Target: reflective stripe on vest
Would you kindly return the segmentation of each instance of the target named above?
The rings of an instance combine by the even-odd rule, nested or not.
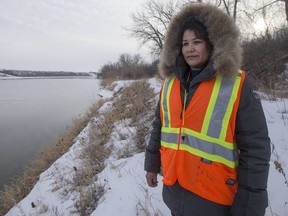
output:
[[[225,142],[227,130],[234,104],[236,100],[240,86],[242,70],[240,73],[235,79],[224,79],[220,76],[217,75],[213,88],[202,126],[201,132],[197,132],[185,127],[185,125],[178,128],[171,128],[171,116],[174,113],[170,113],[170,93],[175,80],[175,76],[165,80],[162,90],[161,99],[161,107],[163,115],[162,122],[161,141],[161,145],[167,148],[183,150],[206,159],[224,164],[229,167],[234,168],[238,165],[238,151],[235,143]],[[183,141],[179,142],[180,132],[185,138]]]
[[[170,101],[169,102],[170,97],[166,97],[165,95],[170,95],[171,89],[175,79],[175,76],[174,76],[170,78],[165,80],[163,87],[161,98],[165,98],[162,102],[164,110],[163,111],[164,114],[163,121],[162,125],[164,125],[164,127],[170,127],[170,111],[169,107]]]

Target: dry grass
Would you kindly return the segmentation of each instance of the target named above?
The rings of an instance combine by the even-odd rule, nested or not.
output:
[[[154,216],[163,216],[163,214],[159,209],[155,209],[153,203],[153,199],[152,201],[153,194],[149,194],[148,190],[141,185],[139,185],[140,189],[142,192],[144,196],[144,199],[143,202],[140,198],[136,206],[137,215]]]
[[[73,213],[77,213],[81,216],[86,216],[91,214],[96,207],[100,198],[101,198],[104,193],[104,188],[103,186],[99,186],[94,183],[88,187],[81,187],[80,191],[79,192],[80,196],[78,200],[76,201],[75,205],[76,211]]]
[[[144,122],[152,118],[147,118],[150,105],[149,104],[150,99],[154,96],[154,92],[145,81],[136,81],[126,88],[121,89],[114,98],[107,102],[113,102],[112,108],[93,119],[89,124],[88,140],[80,155],[82,162],[81,169],[76,171],[76,174],[73,180],[74,187],[80,189],[80,200],[78,200],[75,206],[79,215],[84,215],[94,210],[97,206],[97,202],[104,192],[103,191],[103,187],[98,185],[96,190],[88,190],[94,193],[87,193],[87,187],[95,187],[95,182],[97,182],[97,174],[101,172],[105,167],[105,161],[110,155],[113,150],[113,143],[109,142],[116,122],[124,121],[130,119],[125,127],[136,127],[137,131],[134,138],[134,144],[132,148],[125,146],[118,153],[119,157],[128,157],[140,151],[144,150],[146,132],[148,131],[147,122]],[[112,90],[116,86],[113,84],[111,84],[105,88]]]
[[[112,91],[114,89],[115,85],[114,83],[112,86],[112,84],[115,80],[116,79],[112,79],[106,78],[108,79],[101,79],[101,86],[102,86],[106,89]]]
[[[138,152],[144,151],[146,145],[145,140],[146,136],[148,133],[150,124],[153,117],[154,111],[151,112],[151,100],[155,95],[152,89],[149,88],[149,84],[144,81],[138,81],[133,83],[132,83],[130,87],[124,89],[121,95],[121,98],[115,102],[115,106],[117,103],[118,105],[114,111],[116,113],[120,113],[116,116],[118,116],[118,120],[125,119],[131,119],[129,127],[136,127],[136,134],[133,134],[133,140],[134,148],[129,148],[123,156],[124,157],[129,157],[133,155]]]
[[[288,98],[288,91],[287,87],[286,87],[281,84],[277,85],[278,87],[278,89],[266,88],[268,87],[261,86],[260,85],[259,90],[267,95],[268,95],[268,99],[272,101],[274,101],[278,99],[283,99]],[[280,90],[281,89],[283,90]]]
[[[283,177],[285,181],[286,186],[288,187],[288,181],[285,171],[282,166],[281,162],[280,161],[280,157],[278,153],[274,143],[271,142],[272,150],[272,154],[277,158],[274,161],[275,169],[281,174],[282,174]]]
[[[105,161],[110,155],[113,149],[113,143],[109,143],[116,122],[123,121],[130,119],[125,127],[131,127],[136,128],[133,139],[133,147],[129,148],[124,146],[119,157],[128,157],[145,149],[145,138],[149,130],[149,125],[153,115],[153,110],[151,113],[151,99],[155,96],[153,91],[145,81],[135,81],[129,87],[120,89],[110,101],[100,99],[95,105],[91,106],[85,115],[74,120],[73,125],[66,133],[62,135],[54,146],[46,148],[42,152],[30,165],[26,167],[22,175],[17,178],[8,185],[5,186],[4,190],[0,192],[0,216],[6,213],[29,193],[39,178],[39,175],[44,171],[56,160],[62,155],[68,151],[70,147],[74,144],[74,140],[84,128],[88,125],[88,141],[83,141],[83,149],[79,156],[82,162],[78,167],[74,167],[75,173],[71,175],[69,182],[63,179],[58,179],[54,186],[53,191],[61,190],[62,197],[74,192],[78,193],[78,199],[75,203],[76,212],[82,215],[87,215],[93,211],[97,206],[98,201],[104,193],[104,186],[97,185],[97,174],[101,172],[105,167]],[[112,109],[99,113],[99,108],[106,102],[112,103]],[[106,84],[106,89],[114,90],[115,86],[110,80],[101,82]],[[71,185],[63,187],[63,183]],[[45,210],[50,212],[54,209]],[[119,139],[126,139],[125,136]]]

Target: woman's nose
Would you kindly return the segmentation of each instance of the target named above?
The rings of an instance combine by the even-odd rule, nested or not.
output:
[[[195,51],[195,46],[192,44],[191,43],[188,47],[188,50],[191,51]]]

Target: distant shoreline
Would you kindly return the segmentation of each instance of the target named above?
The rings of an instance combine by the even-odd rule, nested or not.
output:
[[[79,72],[51,71],[39,71],[19,70],[9,70],[3,69],[1,70],[0,71],[0,78],[58,78],[77,77],[97,77],[97,73],[95,72]]]
[[[97,79],[97,77],[95,76],[38,76],[24,77],[8,76],[1,76],[0,74],[0,80],[16,80],[33,79]]]

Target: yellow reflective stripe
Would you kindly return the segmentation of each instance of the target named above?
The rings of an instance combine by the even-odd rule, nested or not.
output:
[[[168,87],[166,96],[167,106],[168,123],[168,125],[166,126],[171,127],[171,120],[170,105],[170,95],[171,91],[175,78],[175,77],[174,75],[172,79],[170,79],[169,87],[168,85]]]
[[[205,146],[201,146],[195,147],[198,145],[192,141],[189,145],[189,142],[180,144],[179,150],[184,150],[189,152],[200,157],[205,158],[209,160],[222,163],[228,166],[233,168],[238,165],[238,160],[234,160],[230,157],[234,157],[230,154],[234,154],[233,151],[236,151],[236,144],[223,141],[216,138],[210,137],[191,130],[192,129],[183,128],[182,134],[186,136],[185,140],[190,140],[189,137],[193,138],[194,137],[203,143],[197,143]],[[180,132],[180,128],[162,128],[161,134],[166,136],[161,138],[161,146],[175,150],[177,150],[178,144],[178,137]],[[214,151],[213,149],[208,150],[212,146],[209,144],[215,145]],[[222,146],[223,150],[220,149],[216,146]],[[224,148],[232,153],[225,152]],[[218,154],[213,154],[212,151],[216,153]],[[169,138],[169,134],[172,135]],[[211,150],[211,152],[206,152]],[[209,148],[208,143],[210,146]]]
[[[223,140],[219,140],[218,138],[214,138],[203,134],[192,130],[187,128],[182,128],[182,133],[184,134],[188,134],[189,136],[193,136],[200,139],[217,144],[222,146],[228,149],[232,149],[232,150],[236,148],[236,144],[234,143],[227,142]],[[166,133],[179,134],[180,130],[179,128],[170,128],[162,127],[161,131]]]
[[[234,168],[238,166],[238,161],[234,162],[232,162],[220,156],[216,155],[209,154],[204,152],[197,149],[195,149],[187,145],[185,145],[181,144],[179,149],[182,150],[190,152],[190,153],[206,159],[213,161],[222,163],[232,168]]]
[[[183,120],[182,125],[184,125],[185,121],[185,114],[186,108],[187,96],[187,92],[185,88],[184,99],[183,107],[182,114],[182,122]]]
[[[206,112],[202,127],[201,131],[202,133],[207,134],[208,129],[212,114],[213,114],[213,112],[219,92],[221,86],[222,78],[221,76],[216,76],[216,79],[212,93]]]
[[[239,89],[241,80],[241,79],[242,78],[237,76],[235,79],[233,88],[229,102],[222,122],[222,126],[219,138],[221,140],[225,140],[226,138],[227,130],[229,122],[233,108],[235,101],[236,101]],[[242,74],[242,70],[240,73]]]
[[[177,150],[178,149],[178,145],[174,143],[170,143],[162,141],[161,142],[161,146],[168,148],[170,148],[174,150]]]
[[[193,136],[199,139],[200,139],[213,143],[220,145],[228,149],[230,149],[232,150],[236,148],[236,144],[234,143],[227,142],[223,140],[219,140],[218,138],[214,138],[198,132],[192,130],[187,128],[182,128],[182,132],[191,136]]]
[[[170,95],[171,91],[175,78],[175,76],[174,76],[171,78],[165,79],[162,90],[161,99],[162,109],[163,117],[163,121],[162,125],[165,126],[171,126],[171,121],[170,104]],[[166,107],[167,111],[166,113],[164,108],[165,108]],[[165,107],[163,106],[163,105],[167,104],[166,105]]]
[[[167,78],[164,82],[162,89],[161,96],[161,104],[160,102],[161,106],[160,106],[162,110],[163,118],[162,126],[166,125],[165,124],[165,114],[163,105],[164,97],[165,87],[167,80]]]
[[[161,130],[162,132],[175,134],[179,134],[180,130],[180,128],[174,128],[162,127]]]

